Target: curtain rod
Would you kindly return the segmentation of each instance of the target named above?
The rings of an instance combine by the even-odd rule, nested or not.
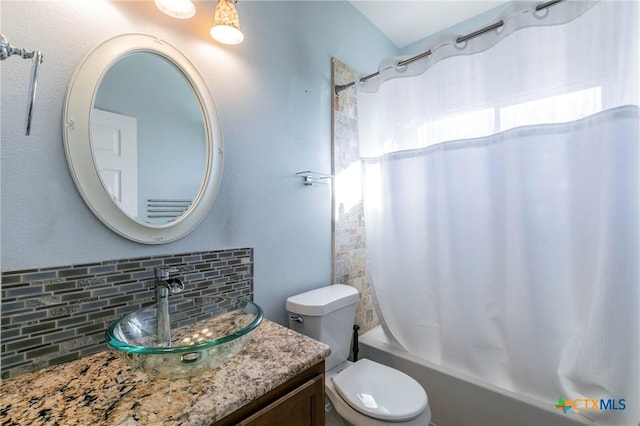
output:
[[[462,43],[476,37],[504,26],[504,20],[500,20],[492,24],[488,25],[466,35],[460,36],[455,39],[455,43]],[[430,48],[429,50],[404,60],[400,61],[396,64],[396,68],[403,67],[411,63],[429,56],[433,53]],[[535,11],[540,11],[567,0],[551,0],[539,4],[535,7]],[[335,85],[334,90],[337,97],[343,91],[356,85],[356,81],[341,85]],[[360,78],[359,82],[363,83],[380,75],[380,70]]]

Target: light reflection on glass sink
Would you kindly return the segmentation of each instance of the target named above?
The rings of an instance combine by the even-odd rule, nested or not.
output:
[[[126,315],[111,324],[105,334],[107,345],[133,368],[158,377],[167,378],[178,378],[191,377],[215,368],[230,359],[242,350],[263,318],[263,312],[259,306],[247,300],[227,297],[199,296],[193,297],[176,298],[170,305],[171,333],[171,347],[158,341],[158,309],[155,304]]]

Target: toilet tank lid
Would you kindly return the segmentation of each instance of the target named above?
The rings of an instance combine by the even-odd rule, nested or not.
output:
[[[335,284],[323,287],[287,298],[286,304],[286,308],[288,312],[301,315],[318,316],[324,315],[331,312],[348,305],[356,303],[359,297],[358,291],[353,287],[341,284]]]

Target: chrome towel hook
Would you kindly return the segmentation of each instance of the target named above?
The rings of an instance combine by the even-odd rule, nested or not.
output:
[[[31,124],[37,88],[37,81],[39,66],[44,60],[43,55],[38,51],[31,51],[21,48],[17,48],[11,45],[3,34],[0,34],[0,60],[4,60],[14,55],[20,56],[24,59],[33,59],[28,97],[27,102],[27,108],[25,124],[25,135],[30,135],[31,131]]]

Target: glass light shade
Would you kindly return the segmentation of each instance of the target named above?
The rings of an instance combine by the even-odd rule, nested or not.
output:
[[[169,16],[180,19],[188,19],[194,16],[196,10],[195,6],[191,0],[153,0],[157,8],[164,13]]]
[[[210,31],[211,36],[216,40],[224,44],[233,45],[241,43],[244,40],[244,36],[240,29],[239,18],[235,7],[232,1],[226,0],[218,0],[214,14],[214,24]]]

